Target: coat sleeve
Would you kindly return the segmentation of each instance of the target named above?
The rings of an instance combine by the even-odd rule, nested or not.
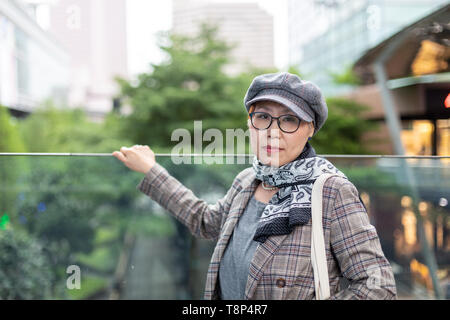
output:
[[[196,197],[196,195],[168,172],[165,168],[157,162],[145,175],[141,182],[135,187],[160,205],[187,227],[193,235],[199,238],[210,239],[215,239],[219,237],[223,215],[227,214],[238,182],[237,178],[224,197],[220,199],[214,204],[209,204],[205,201]]]
[[[346,289],[342,290],[331,296],[329,300],[344,299],[375,299],[380,300],[397,298],[395,281],[391,266],[384,255],[375,227],[371,224],[367,213],[356,188],[350,181],[340,178],[340,182],[335,185],[337,189],[331,216],[330,227],[330,235],[331,249],[337,259],[342,275],[348,280],[349,285]]]

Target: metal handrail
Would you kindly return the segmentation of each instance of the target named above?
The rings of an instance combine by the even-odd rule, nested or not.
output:
[[[318,155],[327,158],[399,158],[422,159],[450,159],[450,155],[446,156],[428,156],[424,155],[419,156],[403,155],[339,155],[331,154],[329,155]],[[112,156],[112,153],[0,153],[0,156],[88,156],[97,157],[108,156]],[[157,157],[169,157],[173,156],[180,157],[192,156],[199,157],[203,156],[204,157],[253,157],[255,154],[197,154],[193,153],[183,154],[157,153],[154,155]]]

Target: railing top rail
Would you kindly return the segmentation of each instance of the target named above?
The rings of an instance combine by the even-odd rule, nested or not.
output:
[[[322,155],[318,155],[327,158],[392,158],[420,159],[450,159],[450,155],[446,156],[434,156],[422,155],[418,156],[406,155],[345,155],[327,154]],[[112,156],[112,153],[0,153],[0,156],[82,156],[95,157]],[[253,157],[255,154],[197,154],[193,153],[181,154],[159,153],[155,153],[155,157],[169,157],[173,156],[180,157],[192,156],[197,157],[240,157]]]

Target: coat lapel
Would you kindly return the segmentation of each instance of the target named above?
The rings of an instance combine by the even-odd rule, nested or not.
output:
[[[250,300],[253,296],[258,283],[262,276],[267,264],[288,235],[289,234],[282,235],[272,236],[268,237],[265,242],[258,245],[253,258],[250,264],[249,274],[245,290],[245,298]]]
[[[284,234],[286,235],[271,236],[267,238],[265,242],[258,245],[250,264],[249,274],[245,290],[245,298],[250,300],[253,296],[258,283],[260,280],[267,263],[271,259],[285,239],[289,234]],[[251,177],[254,179],[255,189],[258,184],[258,180],[255,179],[255,174]],[[275,193],[274,197],[277,195]],[[250,194],[253,195],[253,192]]]
[[[265,265],[272,257],[287,236],[288,235],[280,235],[268,237],[265,242],[258,245],[250,265],[249,275],[245,291],[246,299],[251,299],[264,270]],[[242,183],[242,189],[236,196],[234,201],[237,201],[238,210],[235,212],[230,212],[230,215],[224,225],[224,230],[221,239],[222,244],[218,247],[219,251],[217,252],[216,261],[221,261],[224,252],[228,244],[237,222],[246,208],[250,199],[253,195],[260,181],[255,178],[256,175],[253,171]]]

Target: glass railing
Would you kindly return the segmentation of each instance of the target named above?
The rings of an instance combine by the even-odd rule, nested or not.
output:
[[[135,188],[144,175],[130,170],[111,155],[4,155],[0,156],[0,298],[7,299],[202,299],[208,266],[215,245],[214,241],[193,238],[188,230],[151,199]],[[394,271],[399,299],[450,299],[450,158],[346,157],[331,156],[327,158],[347,175],[357,188],[366,207],[372,224],[376,227],[383,250]],[[224,195],[239,172],[252,165],[249,158],[239,164],[193,164],[174,164],[170,156],[157,157],[157,161],[201,199],[213,203]]]

